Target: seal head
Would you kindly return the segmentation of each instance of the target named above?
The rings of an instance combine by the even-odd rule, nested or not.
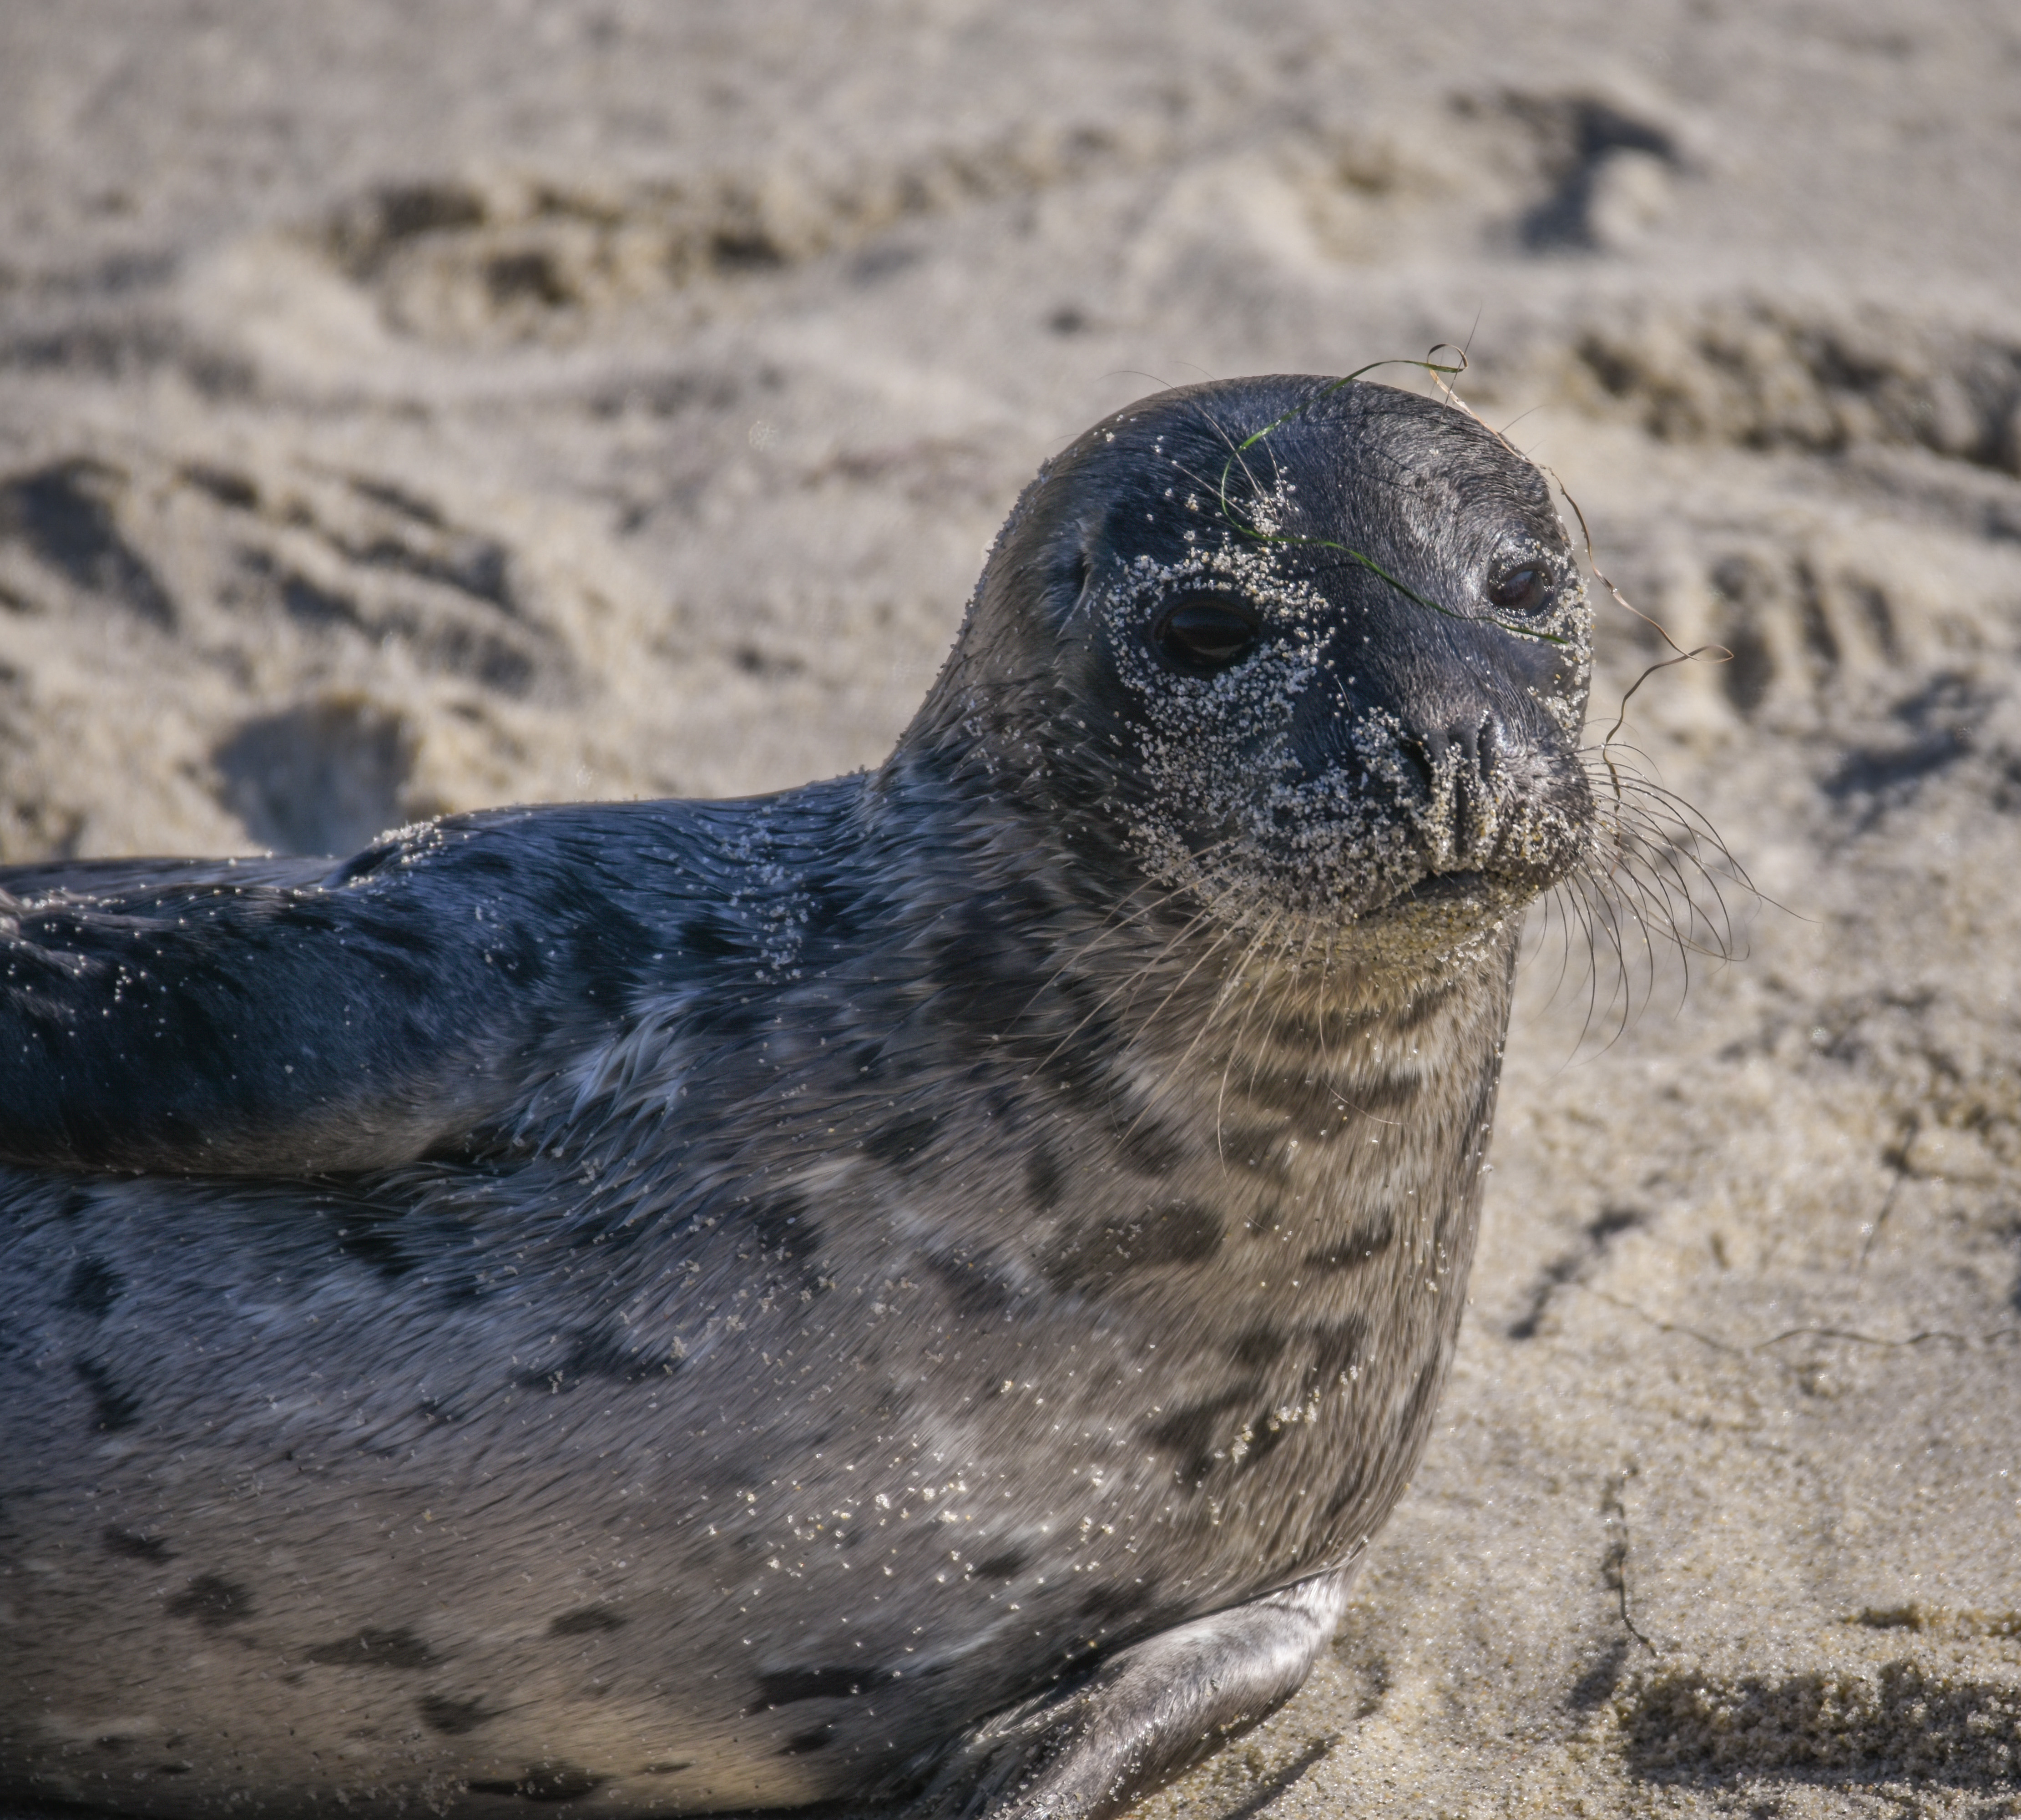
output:
[[[1565,533],[1539,473],[1475,420],[1443,404],[1382,386],[1286,378],[1181,394],[1121,414],[1087,434],[1033,483],[994,548],[961,643],[905,743],[978,762],[1043,817],[1110,831],[1120,890],[1131,867],[1196,897],[1212,919],[1298,937],[1320,930],[1386,974],[1378,991],[1402,990],[1488,923],[1563,876],[1585,852],[1593,802],[1575,750],[1590,675],[1589,612]]]

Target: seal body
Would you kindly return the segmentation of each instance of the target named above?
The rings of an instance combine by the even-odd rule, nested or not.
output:
[[[168,1816],[362,1802],[501,1814],[526,1800],[616,1814],[831,1804],[1058,1815],[1106,1812],[1289,1696],[1332,1629],[1355,1559],[1406,1485],[1431,1421],[1463,1306],[1521,905],[1584,861],[1594,812],[1575,748],[1586,686],[1585,598],[1535,471],[1459,411],[1380,386],[1275,378],[1169,394],[1098,426],[1040,475],[999,538],[952,658],[883,768],[765,799],[494,811],[404,831],[351,861],[92,863],[1,875],[0,1286],[0,1774],[14,1791]]]

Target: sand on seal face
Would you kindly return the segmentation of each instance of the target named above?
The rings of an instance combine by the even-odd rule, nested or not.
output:
[[[1539,914],[1513,1036],[1470,1321],[1433,1447],[1307,1691],[1146,1810],[1182,1814],[2012,1813],[2021,1779],[2021,23],[1999,4],[1424,5],[812,6],[111,5],[0,13],[0,856],[344,850],[393,822],[504,800],[756,791],[876,760],[927,686],[1001,514],[1046,452],[1160,379],[1346,367],[1473,336],[1465,395],[1570,483],[1611,576],[1686,646],[1717,642],[1733,659],[1665,672],[1631,705],[1632,762],[1709,815],[1763,895],[1724,883],[1736,964],[1677,952],[1593,902]],[[1593,737],[1660,643],[1626,612],[1602,610]],[[1641,958],[1648,1003],[1621,1027],[1615,975],[1582,970],[1589,927]]]

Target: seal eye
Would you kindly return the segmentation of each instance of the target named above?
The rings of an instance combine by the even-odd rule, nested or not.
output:
[[[1549,592],[1549,577],[1542,565],[1528,562],[1502,572],[1491,580],[1486,592],[1490,603],[1501,610],[1520,613],[1533,612],[1543,604]]]
[[[1190,674],[1205,675],[1230,667],[1247,657],[1258,642],[1258,630],[1254,617],[1247,609],[1220,597],[1197,595],[1185,598],[1167,607],[1154,623],[1152,636],[1159,650],[1175,668]]]

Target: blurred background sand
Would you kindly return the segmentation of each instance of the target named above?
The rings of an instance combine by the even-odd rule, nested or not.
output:
[[[2021,1812],[2021,14],[1997,0],[1186,4],[704,4],[13,1],[0,5],[0,857],[346,849],[411,817],[510,800],[761,791],[879,760],[938,668],[989,538],[1037,461],[1098,415],[1160,384],[1269,369],[1327,372],[1469,341],[1465,396],[1563,476],[1590,520],[1601,566],[1687,645],[1717,639],[1734,660],[1662,672],[1630,708],[1640,763],[1708,814],[1768,901],[1727,884],[1737,961],[1646,966],[1624,1030],[1619,973],[1562,966],[1564,919],[1541,919],[1514,1033],[1470,1324],[1426,1465],[1374,1555],[1335,1652],[1284,1714],[1152,1804],[1157,1815]],[[1607,606],[1595,735],[1658,648],[1646,626]]]

